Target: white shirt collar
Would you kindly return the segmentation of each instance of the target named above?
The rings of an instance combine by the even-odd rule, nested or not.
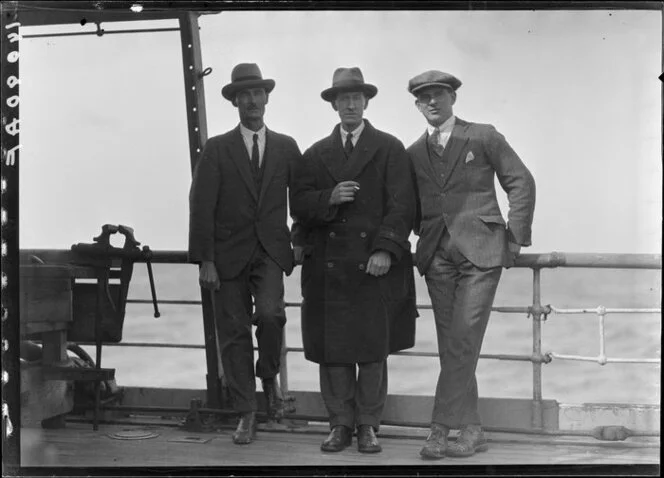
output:
[[[438,128],[441,133],[451,133],[452,130],[455,124],[456,117],[453,115],[449,118],[442,124]],[[428,123],[427,130],[429,135],[433,134],[435,127],[429,124]]]
[[[240,128],[242,136],[244,137],[245,141],[253,142],[253,136],[256,132],[258,135],[258,141],[261,142],[264,140],[266,132],[266,126],[264,125],[257,131],[253,131],[247,128],[240,122]]]
[[[355,146],[358,140],[365,127],[365,123],[363,119],[361,123],[355,130],[350,132],[352,135],[351,141]],[[345,144],[346,138],[349,133],[344,130],[343,126],[340,126],[342,144]]]
[[[255,132],[247,128],[240,123],[240,129],[242,138],[248,155],[250,159],[252,155],[253,145],[253,135],[258,134],[257,142],[258,146],[259,156],[259,165],[262,165],[266,144],[266,128],[264,124],[262,128]]]

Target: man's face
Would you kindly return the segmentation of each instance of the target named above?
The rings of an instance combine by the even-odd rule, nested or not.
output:
[[[350,91],[348,92],[340,92],[332,103],[333,107],[338,113],[342,124],[345,130],[350,132],[357,128],[361,124],[365,108],[366,109],[368,102],[363,92],[359,91]]]
[[[452,90],[448,88],[440,86],[432,86],[421,89],[417,93],[417,98],[415,102],[418,109],[425,117],[431,125],[438,126],[452,116],[453,112],[453,105],[456,99],[456,93]]]
[[[236,94],[236,97],[234,103],[238,109],[241,122],[250,121],[262,120],[265,112],[265,106],[268,102],[268,96],[266,92],[263,88],[253,88],[242,90]]]

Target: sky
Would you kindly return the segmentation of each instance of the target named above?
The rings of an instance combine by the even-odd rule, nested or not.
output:
[[[243,11],[200,17],[203,65],[213,69],[204,82],[209,136],[224,133],[238,124],[237,110],[219,94],[236,63],[257,62],[265,78],[273,78],[277,84],[269,99],[265,120],[268,128],[294,137],[302,151],[331,132],[339,117],[319,94],[331,85],[336,67],[360,66],[366,81],[379,89],[364,115],[373,125],[399,138],[407,148],[427,127],[406,87],[410,77],[433,68],[454,74],[464,83],[458,91],[454,114],[467,121],[492,124],[503,134],[536,178],[537,197],[531,247],[522,252],[661,253],[662,197],[662,89],[658,77],[662,72],[662,14],[657,11],[620,10],[564,11]],[[132,226],[138,240],[154,249],[186,250],[188,230],[188,193],[191,179],[179,34],[173,31],[155,33],[22,39],[20,46],[20,248],[67,248],[77,242],[90,242],[105,222]],[[22,27],[21,34],[91,30],[94,26]],[[101,25],[106,29],[177,26],[177,22]],[[507,216],[507,200],[498,188],[503,215]]]

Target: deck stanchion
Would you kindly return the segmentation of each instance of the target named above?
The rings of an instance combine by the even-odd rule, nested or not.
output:
[[[541,318],[542,314],[541,295],[541,269],[537,268],[533,268],[533,306],[532,310],[533,332],[533,358],[541,358],[542,353],[541,342]],[[532,364],[533,370],[533,390],[532,413],[532,428],[539,429],[543,428],[542,391],[542,362],[539,360],[533,360]]]
[[[202,61],[201,46],[197,13],[187,12],[179,16],[179,23],[185,92],[191,170],[192,175],[199,157],[207,138],[207,130]],[[220,375],[219,357],[216,334],[213,293],[201,287],[201,298],[204,329],[207,371],[206,379],[207,391],[207,406],[211,408],[220,408],[222,404],[222,391]]]
[[[97,275],[96,294],[96,306],[94,330],[95,342],[95,368],[97,372],[101,369],[102,349],[102,336],[103,332],[102,327],[103,312],[102,307],[102,298],[106,292],[108,283],[104,270],[98,269]],[[93,419],[93,430],[96,431],[98,430],[101,394],[101,381],[97,378],[94,383],[94,389],[95,399]]]
[[[280,387],[284,401],[288,396],[288,375],[287,358],[288,350],[287,346],[286,329],[284,326],[282,329],[282,346],[280,356],[280,371],[279,373],[280,377],[279,384],[280,382]]]
[[[203,77],[208,73],[203,69],[202,62],[201,46],[197,14],[189,12],[181,15],[179,20],[184,79],[186,106],[187,110],[188,132],[191,168],[192,174],[201,152],[207,139],[207,126]]]
[[[603,307],[598,307],[598,311],[597,313],[598,317],[599,337],[599,349],[598,363],[601,365],[605,365],[607,362],[607,358],[605,348],[605,321],[606,309]]]

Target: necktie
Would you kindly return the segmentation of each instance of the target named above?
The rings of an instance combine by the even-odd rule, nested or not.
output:
[[[353,150],[352,135],[352,133],[348,133],[346,139],[345,146],[344,144],[344,149],[346,153],[346,155],[348,158],[351,154]]]
[[[253,144],[251,158],[251,163],[254,174],[257,178],[259,170],[259,157],[258,138],[258,134],[255,133],[253,136]]]
[[[444,148],[440,143],[440,131],[437,126],[429,136],[429,143],[430,149],[434,152],[439,156],[442,156]]]

